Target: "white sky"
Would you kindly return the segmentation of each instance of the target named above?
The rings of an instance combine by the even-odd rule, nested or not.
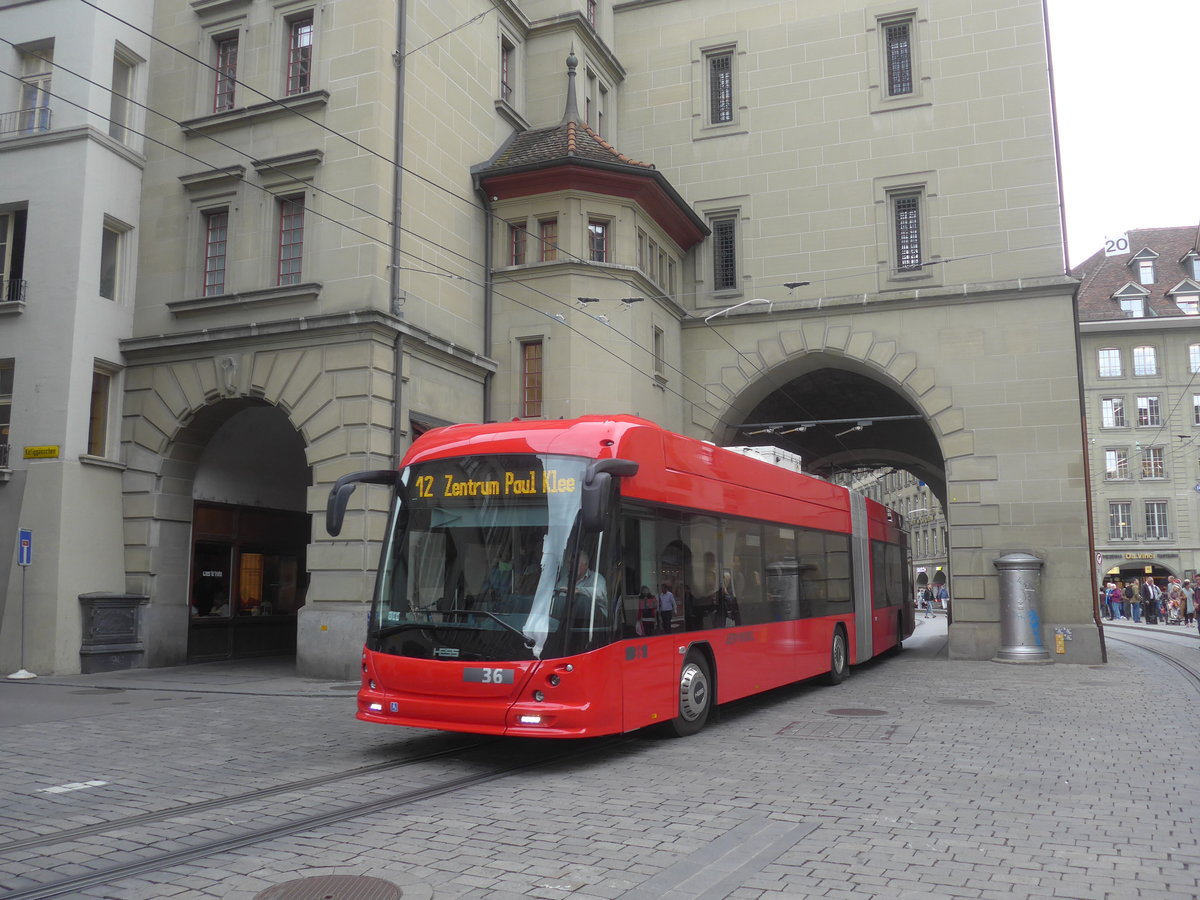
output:
[[[1193,46],[1200,31],[1200,0],[1046,0],[1050,31],[1070,265],[1076,265],[1103,247],[1104,239],[1137,228],[1199,225],[1200,219],[1200,117],[1195,95],[1200,57]]]

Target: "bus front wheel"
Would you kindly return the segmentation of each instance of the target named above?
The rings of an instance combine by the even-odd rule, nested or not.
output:
[[[830,669],[824,678],[825,683],[829,685],[840,684],[846,677],[848,673],[848,652],[846,634],[840,626],[834,629],[831,645]]]
[[[697,733],[703,728],[710,714],[712,703],[711,676],[707,661],[701,653],[691,652],[686,657],[680,673],[678,715],[671,723],[675,735],[683,737]]]

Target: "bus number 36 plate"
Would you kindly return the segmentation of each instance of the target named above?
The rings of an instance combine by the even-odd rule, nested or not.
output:
[[[463,681],[490,684],[514,684],[514,670],[503,668],[490,668],[473,667],[463,669]]]

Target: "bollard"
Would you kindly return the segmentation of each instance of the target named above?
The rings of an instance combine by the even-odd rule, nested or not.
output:
[[[1050,657],[1041,637],[1041,608],[1040,579],[1043,560],[1029,553],[1009,553],[993,561],[1000,574],[1000,646],[993,661],[1012,662],[1050,662]]]

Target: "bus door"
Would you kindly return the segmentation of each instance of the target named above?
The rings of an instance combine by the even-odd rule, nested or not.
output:
[[[853,647],[852,661],[856,663],[866,661],[874,655],[875,628],[880,622],[879,611],[874,608],[871,595],[870,564],[866,500],[864,496],[851,493],[852,555],[855,635],[851,640]]]
[[[622,516],[622,632],[616,647],[615,663],[620,674],[623,708],[623,730],[628,731],[670,719],[677,713],[678,695],[677,673],[682,661],[676,647],[687,635],[673,633],[683,630],[683,596],[674,596],[682,564],[673,553],[658,553],[655,540],[655,520],[650,514],[638,512]],[[659,609],[664,586],[672,592],[676,606],[674,612]],[[666,523],[659,522],[660,532],[671,532]]]

